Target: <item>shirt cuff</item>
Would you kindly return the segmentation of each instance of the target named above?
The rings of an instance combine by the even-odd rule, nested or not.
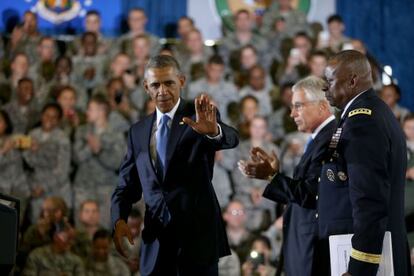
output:
[[[206,135],[206,137],[213,140],[218,141],[223,137],[222,130],[220,124],[217,124],[219,131],[219,132],[216,136],[212,136]]]
[[[278,172],[273,173],[275,174],[269,176],[267,180],[270,182],[271,181],[278,175]]]

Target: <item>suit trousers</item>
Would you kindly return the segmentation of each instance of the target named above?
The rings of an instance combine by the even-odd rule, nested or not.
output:
[[[218,261],[210,264],[198,264],[191,260],[188,255],[183,254],[182,247],[179,241],[176,227],[174,227],[174,223],[170,223],[160,234],[159,241],[160,246],[154,270],[150,275],[153,276],[191,276],[195,275],[200,276],[218,276]]]

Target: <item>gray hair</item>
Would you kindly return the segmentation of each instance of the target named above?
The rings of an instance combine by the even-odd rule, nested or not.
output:
[[[318,77],[313,76],[309,76],[297,82],[292,88],[293,93],[295,93],[301,90],[303,90],[305,94],[307,99],[311,101],[323,101],[327,100],[325,94],[325,92],[323,91],[326,86],[326,82],[322,79]]]
[[[178,75],[182,75],[183,74],[181,70],[180,66],[178,62],[175,58],[168,55],[158,55],[150,58],[148,62],[145,67],[145,78],[147,78],[147,73],[149,69],[152,69],[157,68],[157,69],[169,67],[173,68],[177,73]]]

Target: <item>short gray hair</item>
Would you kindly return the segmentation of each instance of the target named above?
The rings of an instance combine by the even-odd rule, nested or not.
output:
[[[313,101],[323,101],[327,100],[325,94],[324,89],[326,86],[326,82],[322,79],[318,77],[314,76],[309,76],[297,82],[292,88],[293,93],[303,90],[308,100]]]
[[[145,67],[145,77],[147,77],[147,73],[149,69],[158,68],[164,68],[169,67],[173,68],[176,71],[178,75],[183,75],[180,66],[178,62],[174,57],[167,55],[158,55],[150,58],[148,62]]]

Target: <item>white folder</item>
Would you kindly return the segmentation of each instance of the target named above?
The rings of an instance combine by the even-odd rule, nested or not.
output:
[[[333,235],[329,237],[330,256],[331,272],[331,276],[342,276],[343,273],[347,272],[352,246],[351,239],[354,234],[346,234],[342,235]],[[379,266],[377,276],[394,276],[391,233],[387,231],[384,236],[382,252],[381,259]]]

